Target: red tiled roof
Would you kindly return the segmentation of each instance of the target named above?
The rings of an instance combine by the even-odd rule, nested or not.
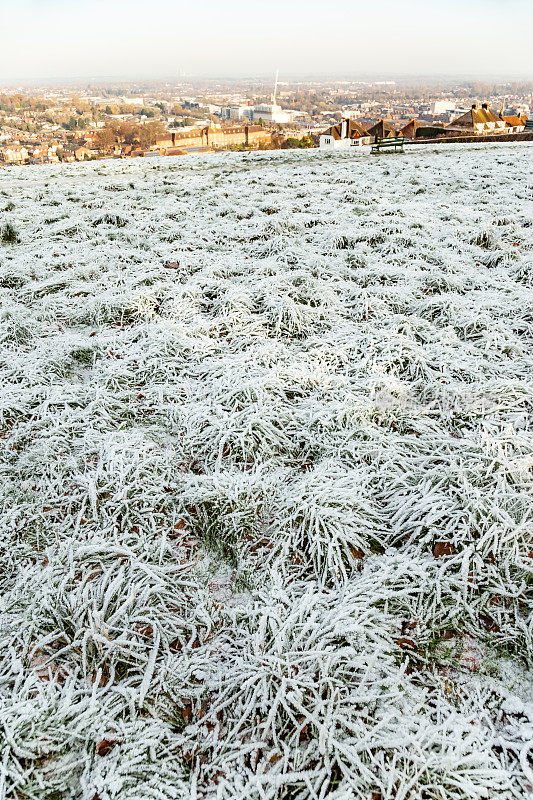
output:
[[[524,126],[525,123],[521,117],[517,115],[512,115],[508,116],[504,116],[500,117],[511,127],[520,126]]]

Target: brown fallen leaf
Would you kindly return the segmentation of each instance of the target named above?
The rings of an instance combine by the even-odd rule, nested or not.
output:
[[[349,547],[351,554],[355,559],[359,560],[363,558],[364,556],[364,552],[360,549],[350,544]]]
[[[192,703],[189,701],[184,704],[181,712],[184,721],[187,725],[191,723],[192,717]]]
[[[402,637],[397,640],[397,644],[403,649],[416,649],[416,643],[412,638],[408,637]]]
[[[39,680],[46,680],[55,679],[60,683],[64,683],[67,676],[66,671],[50,656],[37,649],[33,653],[29,663],[29,667],[35,674]]]
[[[153,627],[149,624],[145,624],[137,623],[134,627],[137,632],[142,636],[149,637],[153,635]]]
[[[455,638],[456,636],[455,631],[451,629],[444,629],[440,634],[442,638],[446,641],[448,641]]]
[[[97,755],[101,756],[105,756],[114,746],[122,743],[121,740],[104,738],[97,743],[95,749]]]
[[[438,541],[434,543],[433,553],[434,557],[438,558],[438,557],[454,555],[456,551],[452,543],[447,541]]]

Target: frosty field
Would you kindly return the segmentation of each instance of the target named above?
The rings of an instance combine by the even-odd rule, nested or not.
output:
[[[413,147],[401,156],[282,152],[16,168],[0,172],[0,776],[0,800],[323,800],[444,800],[533,797],[533,393],[533,145]]]

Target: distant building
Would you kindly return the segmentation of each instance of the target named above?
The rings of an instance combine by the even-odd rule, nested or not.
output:
[[[448,114],[453,113],[456,109],[456,102],[451,100],[440,100],[434,101],[431,105],[431,115],[438,116],[444,114]]]
[[[247,125],[243,126],[219,127],[208,127],[203,129],[203,134],[207,145],[215,149],[223,149],[230,146],[240,146],[255,147],[262,143],[270,142],[271,136],[270,132],[257,125]]]
[[[235,105],[231,106],[222,106],[220,110],[220,116],[222,120],[238,119],[239,120],[245,118],[252,120],[253,114],[253,107],[241,105]]]
[[[487,103],[484,103],[480,109],[475,103],[468,111],[451,122],[446,126],[446,130],[452,132],[475,135],[502,134],[508,133],[508,127],[504,119],[489,108]]]
[[[329,128],[320,135],[319,143],[319,147],[323,149],[352,148],[371,144],[372,138],[363,126],[359,123],[352,119],[346,118],[336,125]]]
[[[99,134],[99,130],[94,129],[83,131],[83,137],[84,143],[89,145],[93,145],[97,142]]]
[[[0,148],[0,162],[6,164],[21,164],[25,162],[28,157],[28,152],[26,148],[17,144],[13,144]]]
[[[65,144],[61,149],[62,151],[62,161],[75,161],[83,160],[88,157],[89,149],[85,147],[82,147],[75,143]]]
[[[282,131],[273,131],[271,134],[271,141],[276,146],[280,146],[288,139],[293,139],[300,140],[310,135],[310,131],[299,128],[290,130],[286,129]]]
[[[292,122],[293,118],[292,112],[282,109],[279,105],[273,104],[260,104],[253,107],[253,114],[252,118],[254,122],[261,120],[264,122],[282,124]]]
[[[190,150],[200,148],[223,149],[234,146],[256,147],[263,143],[269,143],[271,139],[271,132],[258,125],[242,125],[222,127],[209,125],[205,127],[182,132],[178,131],[167,131],[164,137],[158,140],[156,144],[157,149],[164,152],[177,148]]]
[[[164,148],[167,147],[192,147],[203,146],[205,143],[202,137],[202,130],[199,128],[195,128],[184,131],[166,132],[164,139],[157,140],[157,145]]]
[[[82,146],[83,147],[77,147],[74,152],[75,152],[75,157],[77,161],[81,161],[87,159],[91,157],[92,153],[90,149]]]

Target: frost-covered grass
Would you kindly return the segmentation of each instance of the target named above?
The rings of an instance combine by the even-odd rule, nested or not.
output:
[[[24,800],[126,800],[208,798],[223,800],[471,800],[533,796],[533,613],[532,602],[533,148],[526,144],[412,149],[404,156],[379,157],[291,152],[13,169],[0,175],[0,726],[0,797]]]

